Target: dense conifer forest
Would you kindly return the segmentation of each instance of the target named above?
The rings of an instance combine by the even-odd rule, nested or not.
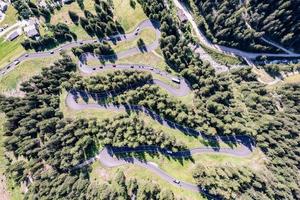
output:
[[[254,170],[249,167],[207,167],[204,163],[193,168],[192,173],[197,186],[215,197],[226,199],[300,199],[300,179],[299,175],[300,165],[300,84],[284,84],[271,88],[257,81],[257,77],[249,68],[233,69],[229,72],[217,74],[210,64],[202,61],[192,50],[189,45],[192,41],[188,25],[183,24],[170,13],[162,0],[138,0],[147,16],[153,20],[159,21],[161,33],[160,46],[165,61],[171,68],[188,81],[194,94],[192,105],[186,105],[180,100],[166,93],[153,83],[153,76],[148,73],[129,70],[108,72],[103,74],[84,77],[76,71],[77,66],[70,56],[63,54],[61,58],[48,68],[43,67],[41,74],[32,77],[21,84],[20,90],[24,93],[24,97],[14,97],[0,96],[0,109],[6,116],[4,145],[8,160],[7,175],[18,184],[25,181],[29,187],[24,199],[153,199],[168,200],[177,199],[173,192],[166,188],[161,188],[151,181],[128,178],[120,171],[109,182],[97,184],[91,180],[91,167],[76,168],[79,164],[94,156],[105,146],[122,147],[136,147],[146,145],[153,145],[173,151],[186,150],[187,146],[170,133],[151,127],[137,114],[128,113],[102,120],[91,118],[70,119],[65,117],[60,107],[62,91],[70,92],[75,90],[94,93],[103,93],[109,91],[118,91],[107,101],[115,105],[139,105],[151,110],[162,117],[180,124],[203,132],[208,135],[246,135],[254,138],[257,146],[262,152],[266,161],[263,169]],[[254,16],[250,23],[256,30],[249,30],[242,18],[243,7],[239,1],[220,1],[201,0],[193,2],[204,16],[202,27],[209,28],[206,33],[211,39],[221,44],[253,51],[268,51],[273,49],[262,42],[258,37],[265,35],[296,51],[299,43],[299,20],[296,8],[283,0],[276,3],[249,0],[249,14]],[[74,22],[78,23],[91,35],[101,37],[123,31],[114,20],[110,4],[105,1],[95,0],[96,15],[86,10],[81,18],[72,12],[68,13]],[[86,45],[72,49],[73,53],[79,57],[85,53],[112,53],[110,46],[105,43]],[[68,40],[69,30],[62,24],[53,27],[55,39]],[[17,8],[24,18],[34,14],[29,2],[21,8]],[[288,26],[281,30],[267,26],[267,21],[276,19],[278,26]],[[23,44],[32,48],[33,42]],[[290,23],[286,23],[285,18],[290,18]]]

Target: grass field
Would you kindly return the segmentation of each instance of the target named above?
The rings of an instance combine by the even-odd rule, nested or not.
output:
[[[152,29],[145,29],[143,30],[142,30],[137,38],[129,41],[125,41],[119,42],[115,44],[114,45],[111,41],[110,44],[115,52],[119,52],[132,48],[137,47],[137,43],[139,39],[142,39],[146,45],[153,43],[156,39],[156,34],[154,30]]]
[[[288,77],[284,79],[283,83],[285,84],[296,83],[300,83],[300,74],[296,74],[298,75],[293,75]]]
[[[4,20],[0,22],[0,27],[5,26],[3,25],[7,25],[9,26],[17,22],[17,17],[18,17],[16,9],[10,4],[8,7],[7,11],[5,12],[5,16]]]
[[[41,69],[44,67],[50,66],[53,62],[59,58],[59,56],[53,56],[53,57],[28,60],[20,63],[15,69],[11,71],[0,79],[0,92],[5,92],[13,90],[15,90],[20,83],[41,72]]]
[[[160,188],[165,189],[171,189],[174,194],[176,198],[181,199],[179,198],[186,200],[201,200],[205,199],[201,194],[194,192],[193,192],[179,188],[169,183],[162,179],[157,175],[141,167],[131,164],[117,167],[113,168],[109,168],[102,166],[99,162],[95,162],[92,166],[91,179],[92,182],[97,183],[106,183],[113,178],[118,170],[119,170],[123,171],[127,179],[133,178],[137,178],[140,181],[146,180],[154,183],[158,184]]]
[[[70,4],[65,4],[60,10],[56,10],[54,15],[52,15],[50,23],[52,24],[56,24],[59,22],[61,22],[67,24],[72,32],[73,32],[77,35],[78,39],[89,39],[91,38],[80,25],[75,25],[72,21],[70,17],[68,12],[71,11],[75,12],[80,16],[84,16],[84,14],[82,10],[80,8],[77,2],[76,1]],[[95,13],[93,0],[84,0],[85,9],[86,9],[92,12],[93,13]]]
[[[179,75],[167,65],[162,57],[160,57],[160,53],[159,55],[155,49],[155,52],[152,52],[142,53],[124,58],[119,59],[115,62],[113,63],[118,64],[139,64],[148,65],[161,70],[177,76]],[[91,59],[89,60],[88,60],[87,64],[91,66],[100,66],[103,64],[97,59]]]
[[[157,56],[155,53],[151,52],[146,52],[148,53],[143,53],[132,56],[125,58],[119,59],[117,62],[117,63],[122,64],[128,64],[132,63],[137,64],[141,64],[153,66],[153,67],[161,70],[166,71],[174,75],[178,75],[175,71],[170,68],[161,57]]]
[[[0,38],[0,68],[4,67],[5,65],[9,63],[22,54],[25,53],[25,49],[22,47],[21,42],[23,41],[24,37],[25,36],[19,36],[18,38],[13,41],[5,41],[4,38]]]
[[[237,65],[244,64],[244,61],[240,58],[220,53],[214,50],[203,45],[200,46],[216,61],[221,64],[226,65],[224,64],[233,65]]]
[[[147,17],[144,12],[139,3],[135,0],[136,4],[135,8],[132,8],[130,5],[130,1],[128,0],[113,0],[114,10],[114,14],[117,21],[121,24],[125,31],[125,32],[129,32],[135,29],[138,24],[142,21],[146,19],[147,19]]]
[[[147,154],[149,153],[140,154],[142,160],[146,160],[150,162],[156,163],[159,167],[169,174],[177,179],[182,180],[188,182],[195,183],[194,179],[192,176],[192,171],[196,168],[197,164],[203,164],[209,167],[218,167],[222,166],[239,167],[247,166],[254,170],[261,170],[264,166],[264,159],[263,154],[259,150],[255,150],[253,154],[248,157],[243,158],[231,156],[223,154],[217,154],[209,153],[203,154],[193,155],[191,159],[187,159],[177,160],[170,158],[161,154]]]

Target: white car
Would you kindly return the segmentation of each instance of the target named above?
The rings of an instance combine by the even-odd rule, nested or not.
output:
[[[167,154],[172,154],[172,151],[168,150],[167,151],[166,150]]]
[[[173,180],[174,183],[179,184],[180,184],[180,181],[175,179],[176,180]]]
[[[13,64],[17,65],[21,62],[18,60],[17,60],[13,62],[15,63]]]

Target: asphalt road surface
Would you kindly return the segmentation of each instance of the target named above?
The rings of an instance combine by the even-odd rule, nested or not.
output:
[[[156,35],[156,39],[152,44],[146,45],[146,49],[149,51],[155,50],[159,45],[160,32],[159,29],[159,23],[154,21],[148,20],[143,20],[145,21],[141,22],[133,32],[126,34],[120,34],[98,40],[97,39],[89,40],[75,41],[63,44],[58,47],[48,51],[30,53],[26,53],[17,58],[13,61],[1,69],[0,70],[0,77],[1,77],[16,68],[19,63],[30,59],[41,58],[51,57],[51,56],[59,54],[61,51],[70,49],[74,47],[78,47],[84,44],[88,44],[97,43],[100,41],[129,41],[134,39],[138,37],[140,33],[143,29],[151,28],[151,29],[155,30]],[[130,49],[117,53],[117,59],[134,55],[140,53],[141,51],[138,47]]]
[[[220,45],[214,44],[209,41],[201,31],[198,27],[192,16],[192,15],[186,6],[178,0],[173,0],[173,1],[175,5],[178,9],[182,10],[185,15],[195,31],[198,38],[205,46],[212,48],[217,51],[224,54],[233,55],[239,56],[247,59],[247,60],[251,59],[255,59],[256,57],[264,55],[270,57],[287,57],[285,58],[292,57],[300,57],[300,54],[291,52],[287,53],[281,53],[277,54],[271,53],[255,53],[247,52],[237,49]],[[272,44],[269,42],[268,42],[268,43]]]
[[[145,168],[153,172],[166,181],[176,186],[193,191],[200,192],[210,196],[205,190],[201,189],[195,184],[177,180],[158,167],[157,165],[150,162],[144,161],[131,157],[122,157],[114,156],[123,153],[143,152],[154,153],[159,152],[165,154],[170,157],[179,158],[189,157],[196,154],[211,153],[226,154],[239,157],[245,157],[250,155],[255,147],[255,143],[253,139],[247,136],[208,136],[199,131],[183,126],[169,120],[163,118],[154,112],[141,106],[131,105],[120,105],[108,104],[104,105],[96,104],[79,103],[75,100],[80,96],[80,92],[72,90],[74,91],[69,92],[65,101],[68,107],[75,110],[96,109],[104,109],[117,111],[124,110],[128,110],[138,112],[142,112],[151,117],[163,125],[172,128],[178,129],[188,134],[198,137],[202,137],[211,141],[217,141],[232,142],[239,146],[234,148],[212,147],[203,147],[195,148],[178,152],[171,152],[165,149],[161,149],[155,146],[144,146],[136,148],[121,147],[117,148],[106,147],[97,155],[87,160],[72,169],[77,169],[86,166],[97,160],[98,160],[104,165],[108,167],[114,167],[126,164],[135,164]]]

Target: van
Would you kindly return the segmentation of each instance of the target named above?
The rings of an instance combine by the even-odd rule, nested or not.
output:
[[[177,78],[172,78],[172,81],[178,84],[180,84],[180,80]]]

